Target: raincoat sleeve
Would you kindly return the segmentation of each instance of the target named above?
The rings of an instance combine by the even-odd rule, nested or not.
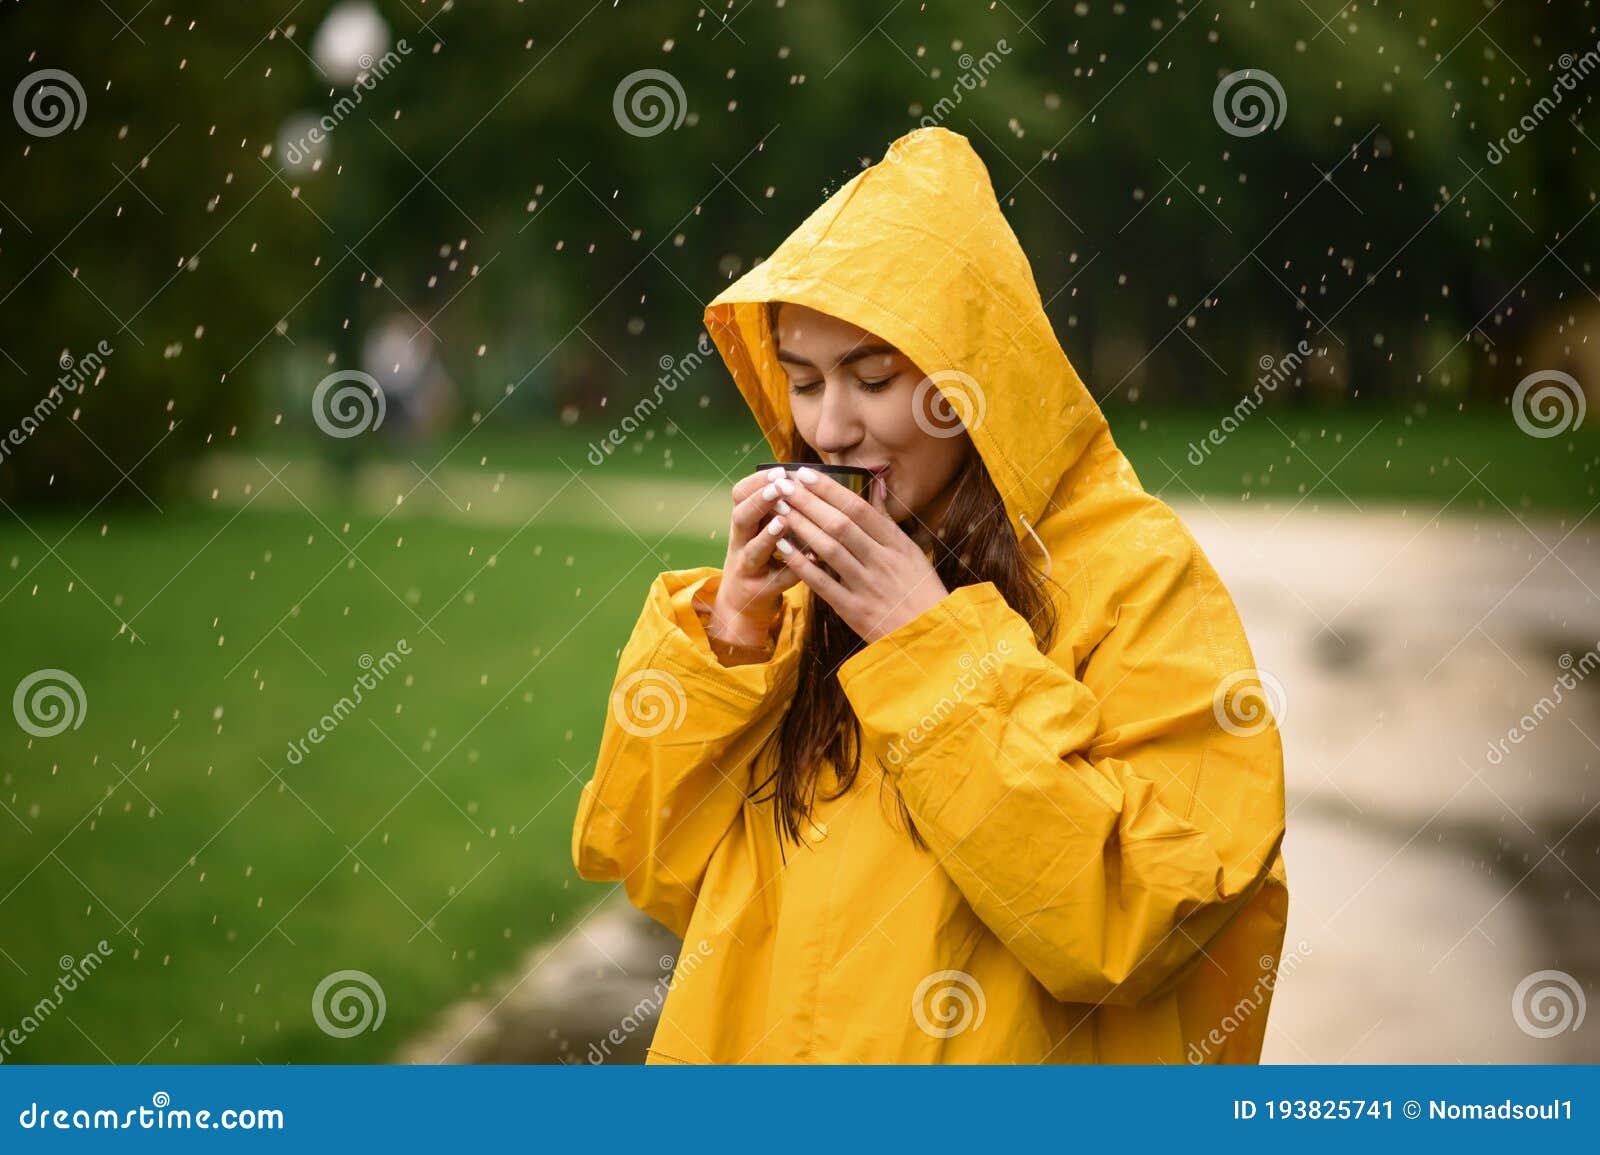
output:
[[[684,934],[712,852],[742,809],[753,754],[780,719],[795,684],[799,658],[795,602],[786,599],[775,651],[768,661],[725,667],[714,654],[692,601],[714,598],[722,571],[704,567],[660,574],[652,584],[643,611],[620,657],[592,780],[583,787],[573,832],[572,855],[579,877],[599,881],[621,880],[632,903],[679,935]]]
[[[861,649],[840,667],[840,681],[863,727],[864,755],[875,755],[904,798],[920,832],[973,909],[1057,1000],[1132,1006],[1166,991],[1200,963],[1207,943],[1263,887],[1285,829],[1281,748],[1275,725],[1222,727],[1212,706],[1221,687],[1251,660],[1235,608],[1198,547],[1185,558],[1159,556],[1119,592],[1112,626],[1082,664],[1081,678],[1041,652],[1030,627],[989,581],[959,588],[921,615]]]

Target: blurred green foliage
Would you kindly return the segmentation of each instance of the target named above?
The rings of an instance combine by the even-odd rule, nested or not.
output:
[[[1120,403],[1228,405],[1251,385],[1259,363],[1307,339],[1319,353],[1275,405],[1428,402],[1501,411],[1518,378],[1578,353],[1595,304],[1592,232],[1600,147],[1584,124],[1598,80],[1587,76],[1496,166],[1487,152],[1598,39],[1591,4],[1351,3],[1325,25],[1313,5],[1220,0],[1179,3],[924,4],[754,0],[716,10],[690,3],[380,0],[391,42],[409,49],[332,130],[319,171],[287,172],[279,132],[299,114],[328,115],[353,87],[319,74],[312,41],[332,6],[327,0],[196,3],[73,5],[28,0],[0,9],[8,92],[37,68],[64,68],[81,81],[87,105],[81,127],[42,139],[7,120],[0,255],[3,424],[13,429],[59,374],[58,361],[109,342],[106,372],[0,463],[0,498],[85,502],[159,488],[209,443],[309,422],[309,394],[328,371],[358,366],[361,336],[395,314],[436,351],[462,395],[459,423],[595,418],[650,392],[659,359],[691,350],[705,301],[779,242],[820,200],[934,111],[983,155],[1064,344],[1097,396]],[[1224,132],[1212,109],[1219,80],[1243,68],[1272,73],[1286,94],[1281,125],[1246,137]],[[649,137],[625,132],[612,103],[622,78],[640,69],[666,69],[685,92],[682,125]],[[725,373],[713,366],[691,384],[710,416],[744,414]]]

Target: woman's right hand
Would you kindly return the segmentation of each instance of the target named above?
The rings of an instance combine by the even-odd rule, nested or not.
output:
[[[710,633],[726,641],[742,645],[760,645],[767,641],[773,624],[782,611],[782,593],[801,579],[794,567],[771,560],[785,523],[780,506],[785,496],[795,492],[795,483],[787,478],[782,468],[776,468],[744,477],[732,488],[733,508],[730,524],[727,554],[713,608]],[[780,533],[772,533],[768,527],[776,521]]]

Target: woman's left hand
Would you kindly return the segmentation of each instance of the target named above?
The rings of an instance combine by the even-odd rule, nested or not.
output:
[[[798,470],[796,492],[788,498],[789,511],[776,518],[801,549],[780,538],[779,550],[786,561],[818,596],[822,597],[865,642],[870,643],[918,617],[949,594],[923,550],[889,517],[884,504],[883,482],[873,480],[870,503],[818,470]],[[824,570],[818,562],[825,562],[837,577]],[[808,550],[818,561],[807,558]]]

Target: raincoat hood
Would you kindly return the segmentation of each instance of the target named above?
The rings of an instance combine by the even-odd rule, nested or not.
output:
[[[704,323],[775,454],[782,461],[793,429],[786,376],[779,362],[764,303],[782,301],[804,305],[866,329],[898,347],[935,383],[964,424],[996,485],[1018,537],[1040,523],[1068,472],[1094,440],[1108,434],[1105,419],[1055,337],[1024,253],[1002,213],[986,168],[964,136],[932,126],[908,133],[891,144],[883,160],[859,173],[823,203],[767,258],[719,294],[705,310]]]

